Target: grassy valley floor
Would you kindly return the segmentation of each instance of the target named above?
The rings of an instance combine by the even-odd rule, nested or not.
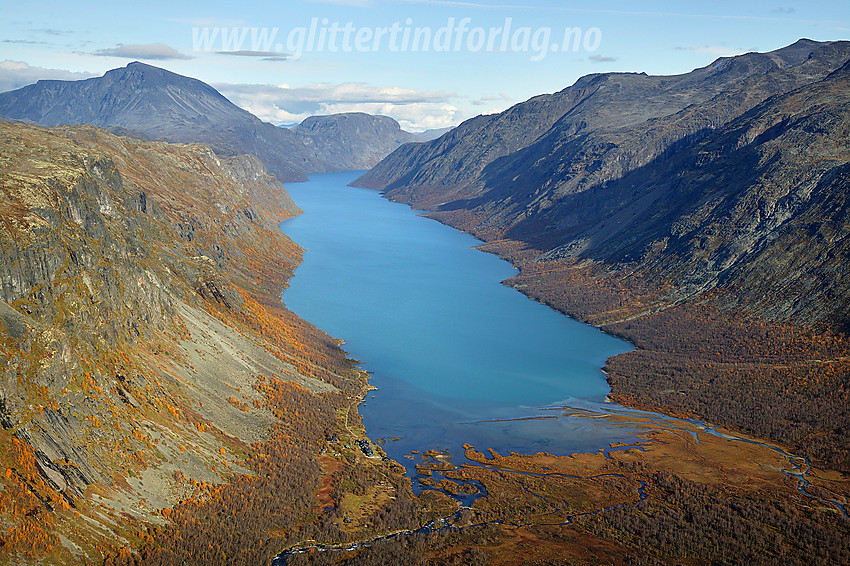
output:
[[[443,478],[437,485],[447,493],[458,493],[473,479],[485,486],[488,495],[434,526],[434,531],[374,541],[366,548],[296,554],[288,557],[287,564],[379,564],[384,559],[396,564],[777,564],[839,564],[850,560],[850,523],[842,512],[850,500],[850,480],[841,473],[811,467],[806,459],[785,453],[782,449],[748,438],[711,430],[692,422],[637,414],[602,417],[641,430],[642,441],[632,446],[616,446],[598,453],[557,456],[543,453],[534,455],[502,455],[468,446],[466,456],[471,462],[455,468],[430,455],[423,455],[421,469],[439,470]]]

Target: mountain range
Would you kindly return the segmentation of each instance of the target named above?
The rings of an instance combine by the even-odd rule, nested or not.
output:
[[[668,304],[692,299],[714,288],[736,289],[738,306],[773,320],[844,325],[850,322],[850,284],[835,271],[846,258],[847,102],[850,43],[801,41],[776,51],[721,58],[708,66],[676,77],[614,73],[585,76],[560,93],[536,97],[496,115],[473,118],[433,142],[398,149],[353,184],[386,191],[388,197],[432,212],[435,217],[487,240],[509,239],[523,242],[544,259],[590,260],[641,271],[671,285]]]
[[[115,133],[146,139],[183,143],[203,142],[222,155],[256,154],[271,172],[284,182],[305,181],[308,174],[334,171],[368,169],[401,144],[426,140],[431,136],[427,133],[413,134],[402,130],[397,122],[389,117],[355,113],[311,117],[294,128],[283,128],[262,121],[251,113],[236,106],[211,86],[200,81],[140,62],[133,62],[124,67],[111,70],[99,77],[78,81],[44,80],[16,90],[0,94],[0,116],[48,126],[89,124],[111,129]]]

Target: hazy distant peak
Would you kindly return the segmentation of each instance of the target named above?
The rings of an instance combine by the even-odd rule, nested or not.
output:
[[[339,127],[343,125],[365,125],[378,126],[395,131],[400,131],[401,127],[396,120],[390,117],[381,115],[372,115],[360,112],[350,112],[330,115],[319,115],[311,116],[303,120],[296,128],[302,130],[314,130],[321,127],[334,126]]]

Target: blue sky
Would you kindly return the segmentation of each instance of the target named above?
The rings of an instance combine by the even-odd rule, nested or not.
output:
[[[719,1],[702,3],[670,2],[580,2],[553,0],[520,1],[360,0],[281,0],[238,5],[234,2],[94,1],[52,2],[0,0],[0,90],[14,89],[42,78],[85,79],[137,59],[212,83],[235,103],[274,123],[291,125],[311,114],[352,111],[388,114],[412,130],[454,125],[474,115],[499,111],[537,94],[560,90],[587,73],[618,71],[676,74],[709,64],[715,58],[750,51],[768,51],[790,44],[802,37],[818,40],[850,39],[850,2]],[[312,26],[312,50],[308,41]]]

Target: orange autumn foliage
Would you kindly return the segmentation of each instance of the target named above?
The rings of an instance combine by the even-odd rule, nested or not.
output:
[[[0,533],[4,546],[15,551],[19,557],[29,560],[38,559],[52,550],[59,541],[53,530],[54,519],[53,512],[58,509],[67,509],[68,505],[63,496],[46,483],[36,461],[36,455],[28,443],[13,436],[6,431],[1,431],[0,438],[4,444],[4,460],[8,466],[4,473],[3,488],[0,492],[0,516],[5,517],[7,523]]]

